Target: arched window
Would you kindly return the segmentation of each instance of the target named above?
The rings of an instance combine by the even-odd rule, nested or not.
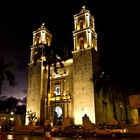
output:
[[[83,20],[81,20],[79,21],[80,27],[80,29],[83,29]]]
[[[61,126],[62,124],[62,112],[63,114],[62,109],[60,106],[56,106],[54,109],[53,122],[54,126]]]
[[[84,49],[84,38],[82,37],[79,39],[80,49]]]

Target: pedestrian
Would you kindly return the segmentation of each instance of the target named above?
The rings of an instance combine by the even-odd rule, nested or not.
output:
[[[45,128],[45,134],[46,138],[51,138],[51,133],[50,135],[51,130],[51,126],[48,124]]]

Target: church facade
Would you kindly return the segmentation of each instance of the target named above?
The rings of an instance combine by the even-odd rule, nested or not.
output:
[[[45,58],[41,57],[40,59],[34,67],[33,61],[34,61],[35,50],[37,47],[42,48],[46,43],[48,47],[51,47],[51,43],[53,35],[47,30],[44,24],[37,30],[33,32],[33,42],[31,48],[31,52],[30,61],[28,65],[28,85],[27,106],[26,110],[35,112],[37,117],[40,121],[48,119],[55,125],[61,125],[64,119],[67,117],[71,118],[72,124],[82,124],[82,117],[86,114],[89,118],[92,123],[102,123],[106,121],[106,119],[113,119],[113,114],[112,107],[110,101],[108,104],[104,104],[103,100],[102,92],[100,97],[95,91],[95,85],[93,79],[94,74],[98,69],[98,59],[97,39],[97,35],[95,29],[95,20],[92,14],[83,6],[80,12],[74,15],[73,47],[72,58],[63,61],[64,66],[63,68],[58,65],[57,64],[58,72],[59,73],[55,73],[53,63],[50,68],[50,87],[49,94],[47,94],[47,85],[48,79],[47,75],[48,73],[48,69],[44,70],[43,59]],[[28,120],[26,116],[26,124],[28,124]]]

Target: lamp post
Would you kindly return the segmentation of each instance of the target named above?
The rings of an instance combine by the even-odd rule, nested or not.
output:
[[[69,117],[69,101],[71,98],[71,96],[68,90],[66,93],[66,99],[67,111],[67,117]]]
[[[58,120],[57,114],[56,105],[56,101],[57,91],[54,91],[54,116],[53,121],[54,119],[53,124],[56,125],[57,125],[57,118]]]
[[[56,93],[58,92],[54,91],[55,103],[55,110],[56,108]]]
[[[69,114],[68,108],[69,110],[68,101],[68,91],[66,95],[67,99],[66,97],[67,105],[67,116],[68,118]]]

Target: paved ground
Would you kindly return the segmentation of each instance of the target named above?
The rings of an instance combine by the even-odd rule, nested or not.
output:
[[[43,140],[47,138],[40,136],[32,136],[28,134],[27,136],[26,132],[22,131],[24,132],[19,133],[15,135],[16,134],[11,135],[10,133],[10,135],[5,133],[4,136],[0,131],[0,140],[29,140],[30,137],[30,140],[41,140],[39,139]],[[128,125],[130,126],[125,126],[127,127],[129,131],[127,132],[129,132],[127,136],[127,140],[130,136],[131,138],[134,137],[139,137],[140,139],[140,125]],[[67,140],[70,138],[61,138],[61,139],[58,137],[52,137],[52,140]],[[23,139],[20,139],[20,137],[23,137]],[[93,139],[95,140],[95,138]]]

